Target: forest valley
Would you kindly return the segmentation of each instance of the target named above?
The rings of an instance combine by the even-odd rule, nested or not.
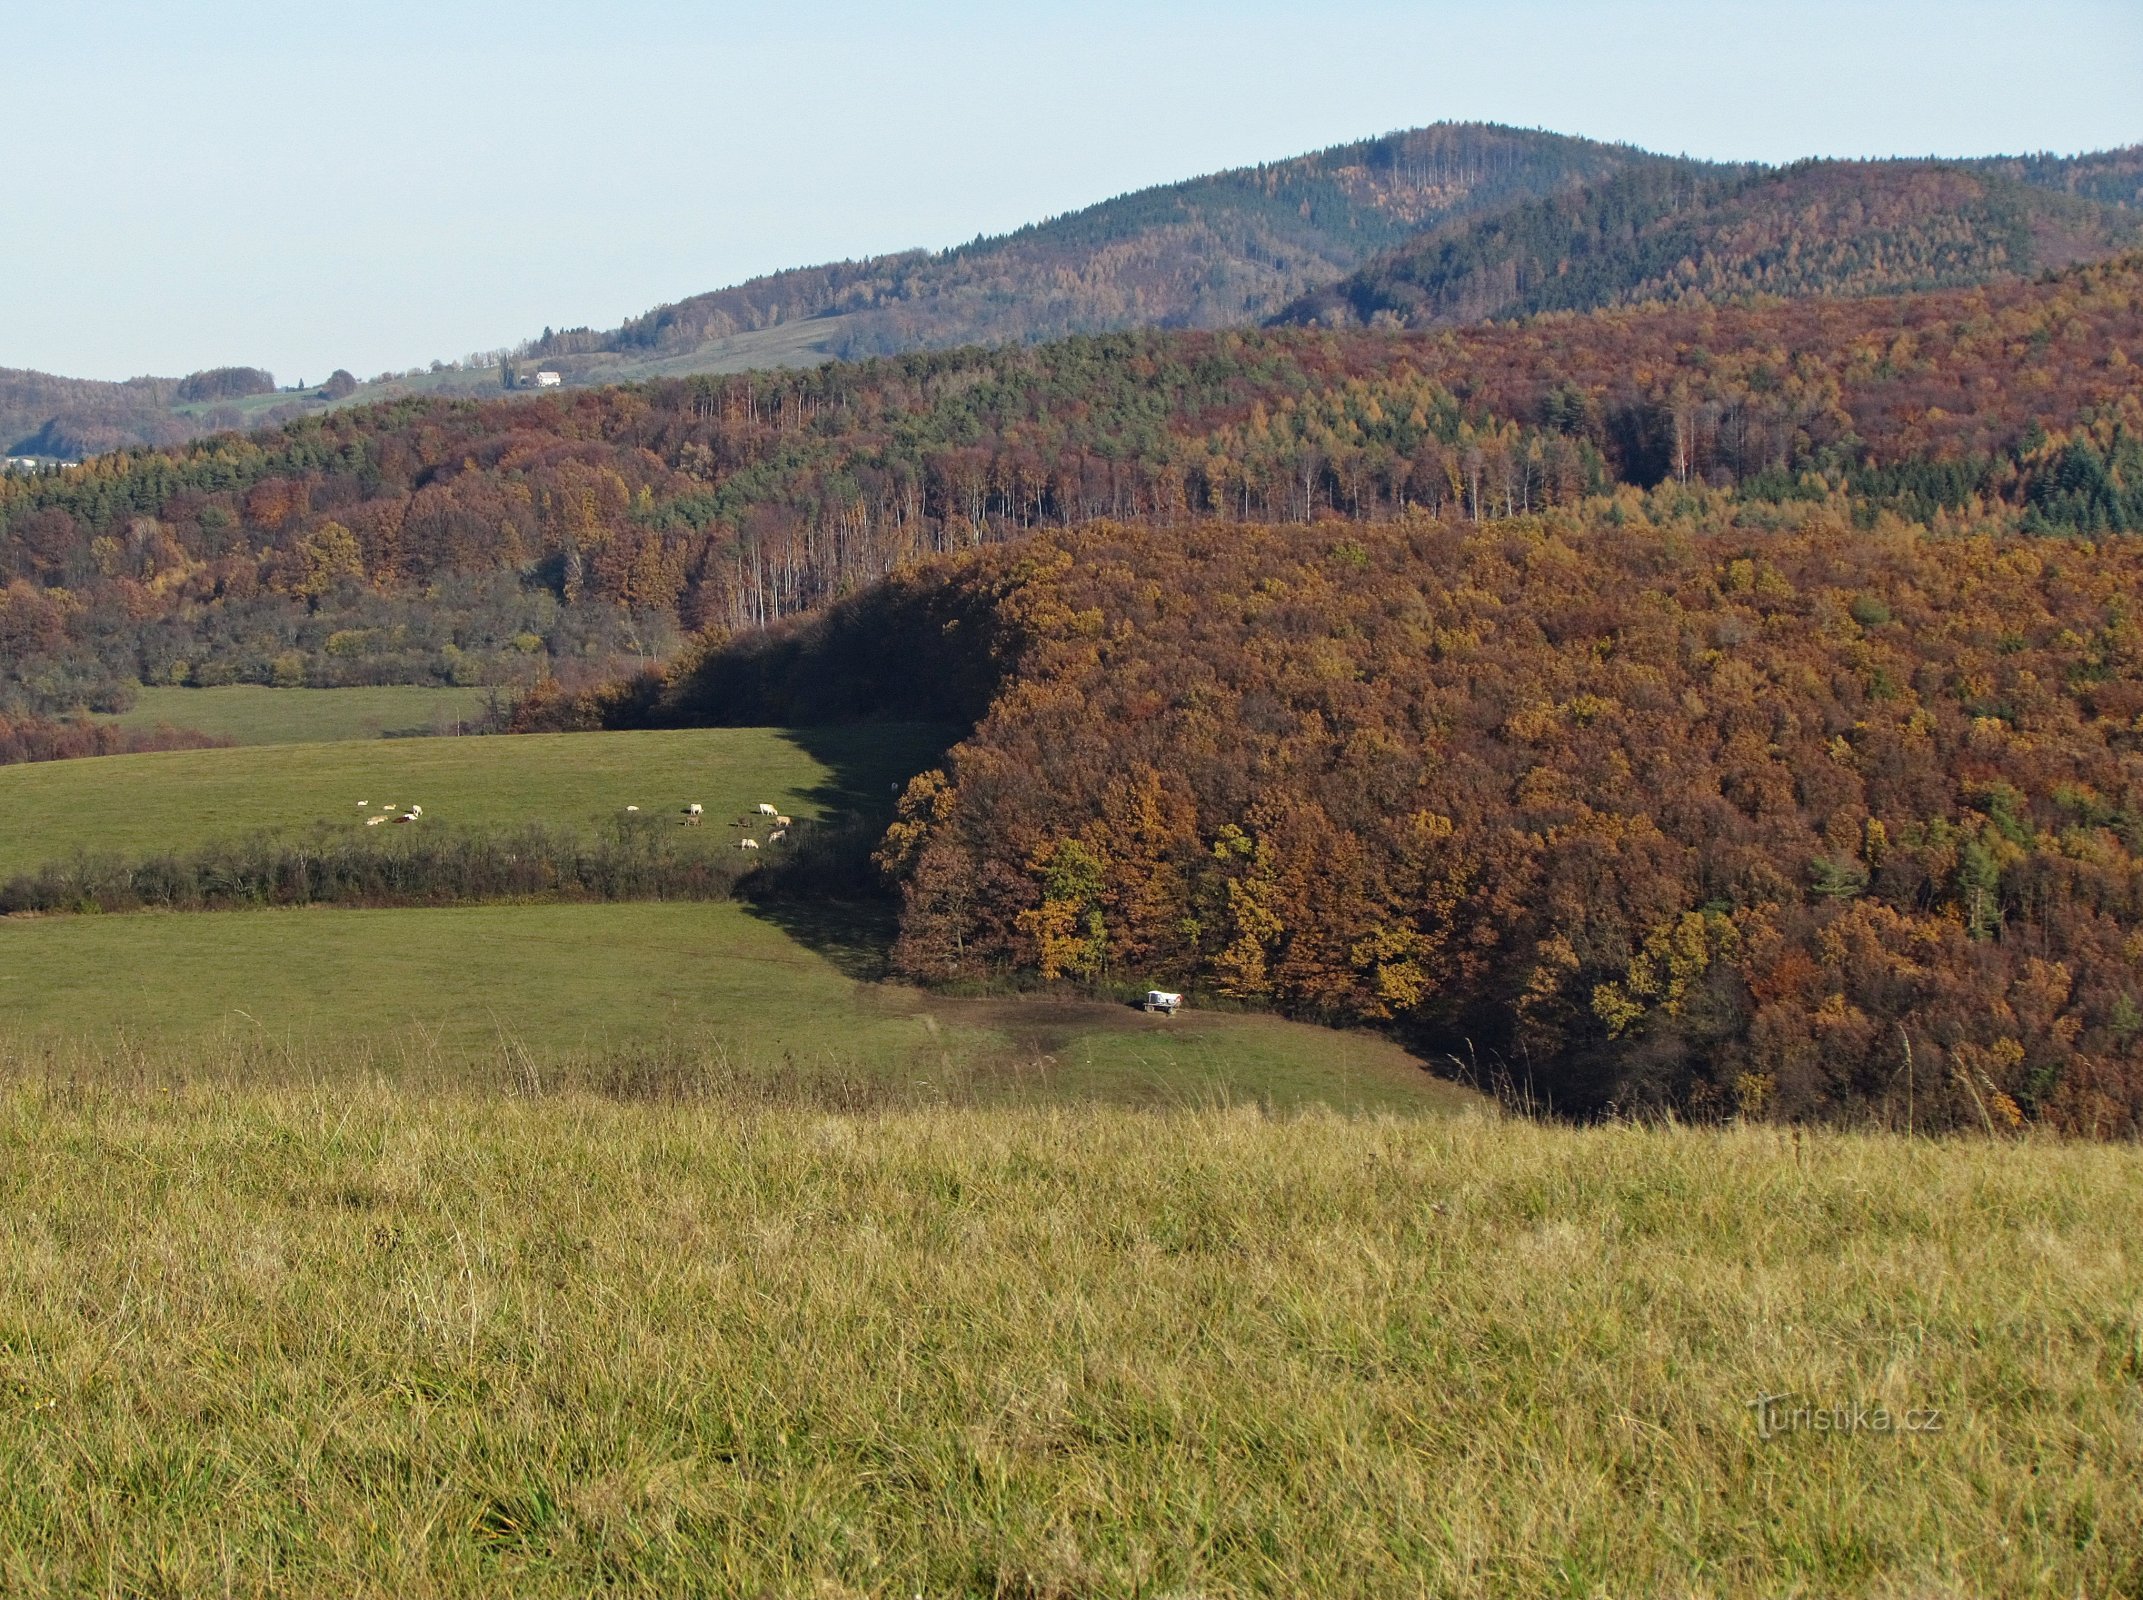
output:
[[[907,789],[874,867],[902,898],[895,966],[916,980],[1185,987],[1202,996],[1391,1029],[1428,1056],[1571,1115],[1619,1109],[2133,1136],[2143,1120],[2143,551],[2142,258],[2024,283],[1887,298],[1634,308],[1459,330],[1143,333],[490,403],[405,402],[0,486],[0,656],[12,705],[48,714],[141,680],[346,682],[548,671],[520,706],[519,727],[806,722],[878,715],[935,718],[970,731]]]

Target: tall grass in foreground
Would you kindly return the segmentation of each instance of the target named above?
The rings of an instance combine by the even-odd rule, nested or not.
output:
[[[185,1594],[1588,1595],[2134,1593],[2143,1581],[2143,1159],[2134,1148],[1617,1128],[1577,1131],[1506,1120],[900,1107],[845,1114],[720,1095],[650,1105],[580,1093],[460,1094],[263,1082],[112,1084],[18,1073],[0,1084],[0,1592]],[[1811,1408],[1800,1426],[1781,1401],[1763,1438],[1749,1402],[1782,1393]],[[1815,1432],[1814,1409],[1862,1407],[1862,1432]],[[1875,1432],[1876,1407],[1919,1429]]]

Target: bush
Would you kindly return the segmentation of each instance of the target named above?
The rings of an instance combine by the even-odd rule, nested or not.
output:
[[[443,829],[427,825],[374,840],[320,832],[304,840],[265,835],[137,860],[82,856],[17,875],[0,887],[0,913],[121,912],[144,909],[213,910],[275,905],[425,906],[530,898],[595,901],[728,899],[757,868],[684,845],[656,823],[620,822],[605,835],[591,836],[533,826],[516,830]]]
[[[180,381],[175,396],[181,403],[236,399],[274,391],[274,376],[266,370],[246,367],[222,367],[197,372]]]
[[[0,765],[153,751],[224,747],[235,743],[231,738],[161,725],[149,730],[128,729],[79,717],[65,720],[0,714]]]

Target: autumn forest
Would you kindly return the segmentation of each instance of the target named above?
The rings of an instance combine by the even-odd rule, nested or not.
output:
[[[1894,232],[1809,279],[1727,282],[1771,226],[1748,185],[1798,185],[1796,204],[1873,216],[1835,173],[1705,177],[1701,205],[1672,199],[1689,175],[1638,165],[1577,196],[1533,196],[1464,246],[1417,247],[1270,327],[1145,329],[492,399],[409,398],[0,481],[0,741],[19,760],[121,747],[99,722],[146,685],[497,684],[519,730],[918,718],[962,731],[940,764],[909,783],[892,830],[854,853],[841,893],[898,895],[897,971],[920,982],[1113,988],[1166,981],[1218,1002],[1384,1029],[1475,1082],[1574,1115],[1624,1109],[2132,1135],[2143,1118],[2143,555],[2143,255],[1935,287],[1827,283],[1854,263],[1899,262]],[[1998,173],[1877,185],[1932,251],[1966,200],[2009,256],[2117,224]],[[1639,284],[1626,304],[1529,304],[1523,317],[1448,326],[1435,307],[1533,275],[1544,251]]]

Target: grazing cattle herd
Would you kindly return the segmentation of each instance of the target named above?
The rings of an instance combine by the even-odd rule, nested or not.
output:
[[[375,813],[369,801],[361,800],[357,804],[365,827],[375,827],[386,823],[413,824],[423,819],[423,807],[415,802],[402,809],[392,802],[384,802]],[[753,812],[737,818],[729,825],[736,829],[749,826],[757,819],[768,819],[774,824],[766,839],[768,845],[779,843],[786,838],[793,825],[792,817],[782,813],[772,804],[762,802],[757,804]],[[682,808],[678,819],[685,826],[700,826],[704,820],[703,803],[691,802]],[[753,837],[742,837],[735,843],[738,850],[760,850],[762,844]],[[637,804],[627,804],[622,809],[624,815],[638,815],[641,809]]]

